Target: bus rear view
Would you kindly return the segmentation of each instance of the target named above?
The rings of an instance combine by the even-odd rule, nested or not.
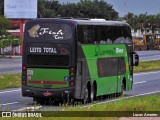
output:
[[[26,22],[25,29],[23,44],[22,70],[22,95],[28,97],[32,97],[35,99],[43,99],[44,97],[57,98],[67,98],[68,94],[71,96],[75,95],[74,94],[74,86],[75,68],[74,63],[75,65],[75,57],[74,59],[75,53],[75,49],[73,45],[74,43],[73,39],[74,37],[74,33],[75,29],[73,23],[68,23],[63,21],[58,21],[55,19],[37,19],[35,20],[31,20]]]

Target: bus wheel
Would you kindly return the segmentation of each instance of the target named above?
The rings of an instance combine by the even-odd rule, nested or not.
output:
[[[96,93],[95,86],[93,84],[91,88],[90,98],[90,102],[91,102],[95,101],[96,97]]]
[[[75,101],[75,99],[70,99],[65,102],[69,105],[74,105]]]
[[[42,104],[40,105],[45,105],[47,103],[46,100],[38,98],[33,98],[33,102],[34,101],[37,103]]]
[[[88,103],[89,103],[89,95],[90,97],[88,87],[86,87],[84,95],[83,104]]]
[[[125,89],[125,85],[124,80],[121,85],[121,89],[120,96],[124,94]]]

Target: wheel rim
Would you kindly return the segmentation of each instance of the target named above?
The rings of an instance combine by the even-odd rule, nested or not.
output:
[[[90,96],[91,102],[93,102],[95,97],[95,92],[94,85],[91,90],[91,92]]]
[[[125,87],[123,82],[122,81],[121,90],[121,95],[125,94],[124,93]]]
[[[88,97],[89,93],[88,94],[88,89],[86,87],[85,91],[84,102],[85,103],[89,102],[88,101]]]
[[[94,99],[94,91],[92,89],[90,97],[92,102]]]
[[[126,90],[125,89],[124,83],[122,83],[122,91]]]

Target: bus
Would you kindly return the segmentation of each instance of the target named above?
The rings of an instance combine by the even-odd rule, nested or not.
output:
[[[117,93],[123,94],[123,91],[128,91],[132,89],[133,81],[133,66],[137,66],[139,61],[138,54],[133,51],[133,46],[131,34],[131,30],[130,26],[126,23],[118,21],[107,21],[103,19],[84,19],[62,18],[36,18],[38,19],[28,20],[25,25],[23,44],[22,67],[22,96],[27,97],[31,97],[35,100],[43,100],[48,98],[66,100],[66,99],[73,100],[81,100],[85,103],[89,102],[93,102],[99,96]]]

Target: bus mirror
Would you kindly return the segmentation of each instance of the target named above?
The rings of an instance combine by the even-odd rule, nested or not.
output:
[[[138,66],[139,62],[139,57],[137,53],[135,52],[133,52],[133,66]]]

